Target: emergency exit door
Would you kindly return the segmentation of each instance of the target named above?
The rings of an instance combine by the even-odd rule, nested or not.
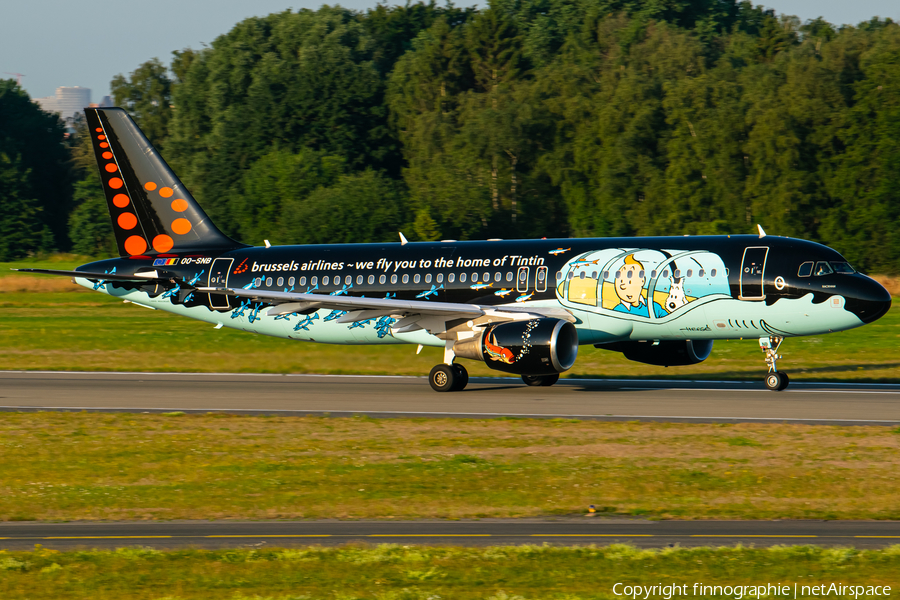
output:
[[[740,300],[761,300],[765,299],[764,287],[763,287],[765,267],[769,247],[747,247],[744,252],[740,276]]]

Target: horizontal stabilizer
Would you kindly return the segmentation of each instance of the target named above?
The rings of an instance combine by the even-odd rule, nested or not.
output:
[[[94,273],[82,271],[52,270],[50,269],[11,269],[11,270],[20,272],[64,276],[82,278],[90,280],[117,281],[127,282],[164,281],[177,281],[180,279],[173,275],[160,274],[158,271],[152,271],[145,274],[137,273],[130,275],[110,273]]]

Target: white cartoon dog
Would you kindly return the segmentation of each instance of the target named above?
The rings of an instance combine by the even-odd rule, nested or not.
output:
[[[670,278],[671,284],[669,293],[665,301],[665,307],[668,312],[674,312],[674,311],[687,303],[684,290],[684,278]]]

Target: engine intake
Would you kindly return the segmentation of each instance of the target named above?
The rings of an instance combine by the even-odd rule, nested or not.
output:
[[[524,321],[513,321],[487,326],[473,338],[457,342],[453,348],[455,356],[484,361],[491,369],[522,375],[549,375],[566,371],[574,365],[578,350],[578,340],[577,331],[573,324],[559,319],[541,318]]]
[[[659,366],[685,366],[701,363],[709,357],[713,346],[713,340],[687,340],[685,341],[662,341],[658,343],[630,341],[595,345],[597,348],[622,352],[626,358],[632,361]]]

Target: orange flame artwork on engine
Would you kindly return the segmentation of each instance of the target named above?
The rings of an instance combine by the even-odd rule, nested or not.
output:
[[[490,336],[490,340],[485,340],[484,345],[485,351],[492,360],[499,361],[508,364],[513,364],[515,360],[514,353],[509,349],[499,346],[495,337],[492,333]]]

